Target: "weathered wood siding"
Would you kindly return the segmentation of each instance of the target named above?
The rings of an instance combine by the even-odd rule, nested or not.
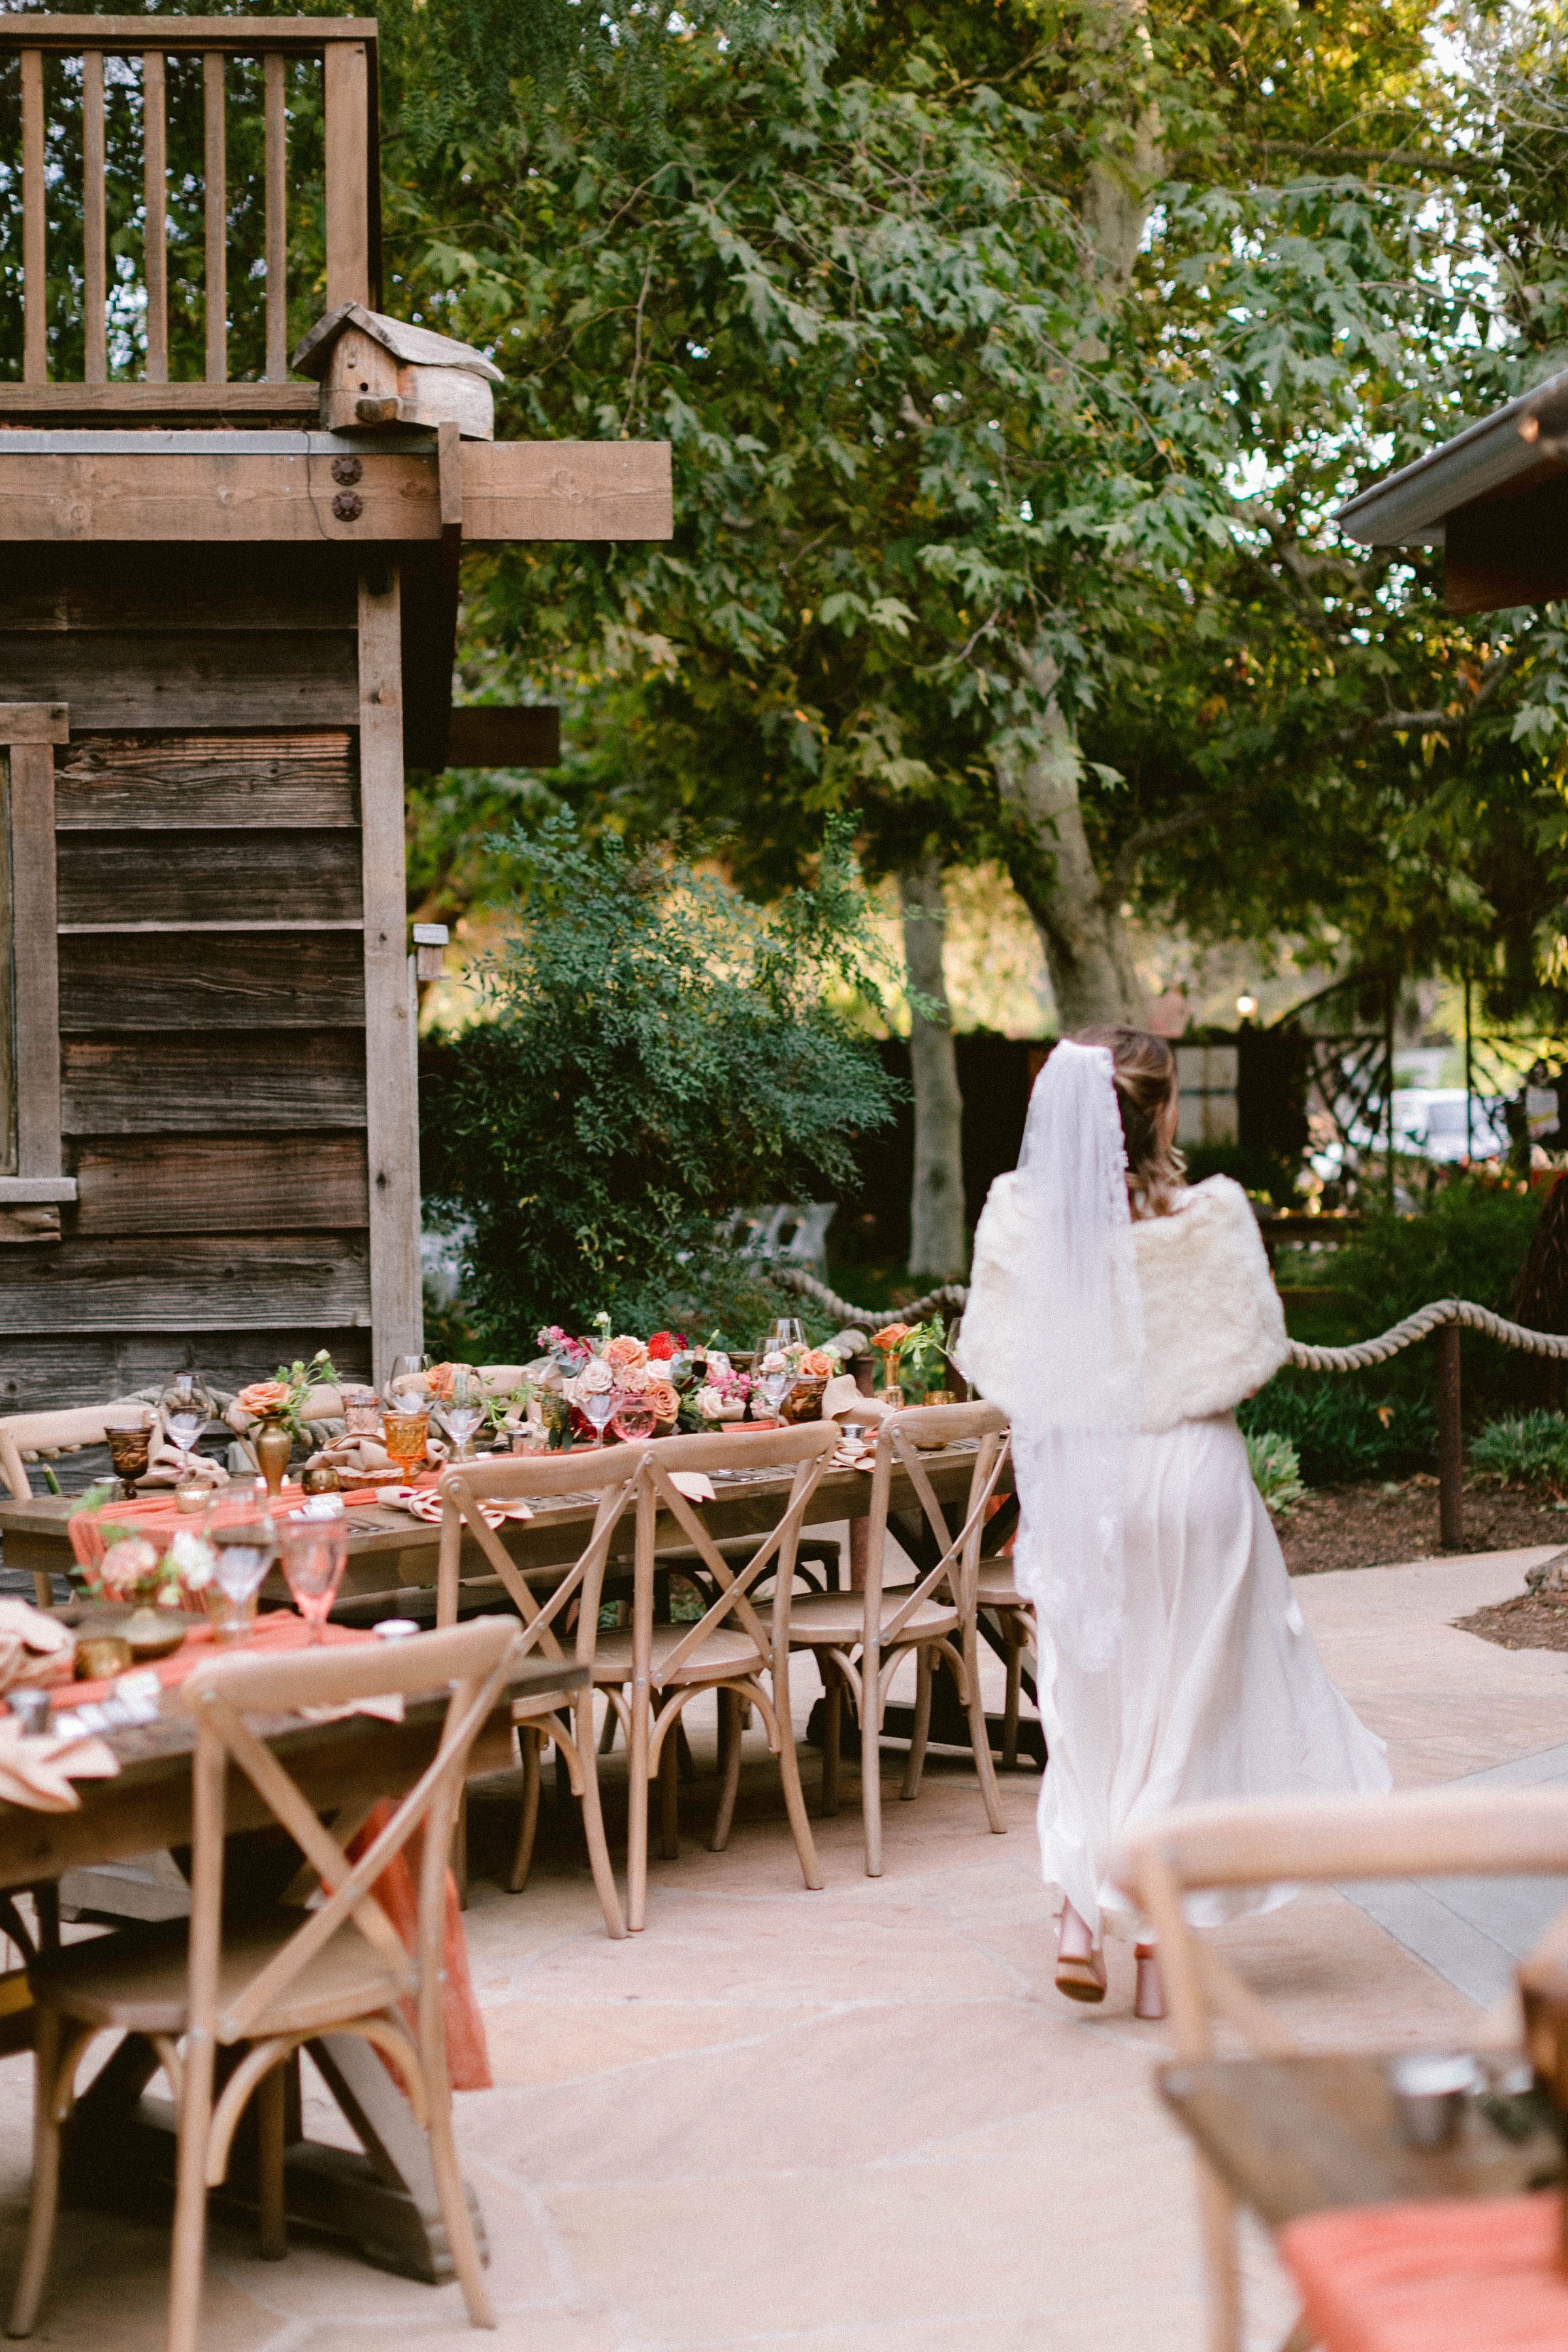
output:
[[[0,1246],[0,1410],[93,1400],[190,1363],[226,1386],[326,1344],[344,1369],[367,1374],[371,1359],[356,562],[341,549],[99,548],[15,550],[0,595],[0,698],[67,700],[72,730],[56,762],[63,1163],[80,1197],[62,1210],[59,1243]]]

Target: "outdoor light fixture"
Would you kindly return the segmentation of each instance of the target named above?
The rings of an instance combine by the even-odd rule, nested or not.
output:
[[[1243,993],[1237,999],[1236,1007],[1238,1015],[1245,1019],[1251,1018],[1258,1011],[1258,1001],[1249,993]]]

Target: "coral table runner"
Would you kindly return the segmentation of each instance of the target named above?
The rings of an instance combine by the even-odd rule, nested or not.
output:
[[[1549,2191],[1497,2200],[1395,2203],[1317,2213],[1291,2222],[1279,2232],[1279,2249],[1302,2294],[1306,2316],[1324,2352],[1562,2352],[1568,2344],[1568,2274],[1563,2267],[1563,2197]]]

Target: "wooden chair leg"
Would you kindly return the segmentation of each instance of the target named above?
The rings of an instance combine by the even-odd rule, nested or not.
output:
[[[606,1706],[605,1716],[598,1741],[597,1753],[602,1756],[610,1754],[614,1748],[618,1718],[614,1706]]]
[[[823,1883],[801,1782],[793,1724],[789,1711],[787,1691],[780,1694],[775,1681],[774,1706],[778,1719],[780,1740],[779,1762],[788,1817],[806,1888],[819,1892]]]
[[[187,2035],[184,2055],[184,2084],[180,2102],[167,2352],[198,2352],[206,2211],[206,2168],[211,2121],[215,2052],[210,2040]]]
[[[1016,1769],[1024,1646],[1019,1638],[1016,1622],[1007,1619],[1006,1677],[1002,1755],[1003,1768],[1007,1770]]]
[[[32,2184],[27,2235],[7,2331],[11,2337],[27,2336],[33,2330],[47,2274],[58,2202],[60,2126],[56,2118],[57,2082],[62,2035],[59,2017],[50,2007],[40,2007],[36,2013]]]
[[[523,1786],[518,1840],[507,1888],[514,1894],[522,1891],[527,1883],[536,1836],[541,1796],[542,1735],[538,1729],[525,1723],[516,1727],[523,1776]]]
[[[860,1659],[861,1716],[862,1806],[867,1875],[882,1875],[882,1840],[880,1769],[880,1742],[884,1699],[881,1683],[880,1652],[865,1649]]]
[[[649,1739],[650,1697],[647,1690],[632,1687],[628,1742],[627,1889],[626,1921],[629,1933],[639,1933],[646,1924],[648,1820],[651,1793],[647,1771]]]
[[[454,1819],[452,1854],[452,1868],[460,1909],[465,1910],[468,1907],[468,1794],[466,1787],[459,1796]]]
[[[900,1790],[901,1800],[908,1801],[918,1796],[928,1747],[932,1696],[934,1653],[930,1643],[921,1643],[917,1651],[917,1691],[911,1742]]]
[[[626,1927],[614,1878],[604,1824],[594,1736],[592,1693],[578,1693],[574,1707],[578,1750],[582,1762],[584,1786],[582,1799],[584,1826],[593,1875],[609,1935],[617,1940],[626,1937]],[[615,1722],[615,1709],[607,1706],[609,1720]]]
[[[471,2326],[494,2329],[498,2324],[486,2285],[452,2132],[450,2094],[443,2066],[426,2065],[431,2115],[426,2136],[436,2189],[449,2248]]]
[[[258,2189],[259,2221],[258,2252],[262,2260],[276,2261],[286,2257],[288,2251],[285,2204],[285,2151],[287,2090],[287,2061],[281,2061],[258,2084],[255,2095],[258,2146]]]
[[[1243,2352],[1241,2276],[1237,2232],[1237,2204],[1229,2189],[1203,2157],[1195,2157],[1201,2225],[1210,2291],[1209,2337],[1211,2352]]]
[[[972,1626],[965,1636],[965,1682],[967,1685],[967,1712],[977,1773],[989,1827],[994,1833],[1005,1833],[1006,1825],[1001,1804],[995,1766],[990,1745],[990,1734],[982,1696],[978,1654],[978,1636]]]
[[[820,1811],[823,1818],[835,1818],[840,1810],[840,1779],[842,1724],[843,1681],[831,1654],[817,1654],[824,1678],[823,1750]]]
[[[685,1727],[684,1714],[678,1720],[674,1736],[677,1750],[679,1777],[681,1781],[693,1782],[698,1779],[697,1768]]]
[[[718,1807],[710,1843],[710,1852],[723,1852],[729,1841],[738,1793],[742,1756],[741,1705],[737,1693],[721,1687],[718,1692],[719,1745],[721,1788]]]
[[[679,1768],[678,1723],[672,1724],[660,1749],[658,1771],[660,1856],[664,1861],[679,1858]]]
[[[37,1924],[39,1950],[46,1955],[60,1948],[60,1906],[58,1882],[50,1880],[37,1885],[32,1889],[35,1913]]]

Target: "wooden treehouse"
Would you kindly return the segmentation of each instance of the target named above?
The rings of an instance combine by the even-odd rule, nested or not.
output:
[[[5,1410],[107,1398],[184,1363],[229,1386],[325,1343],[346,1371],[378,1374],[421,1333],[415,975],[405,911],[404,770],[549,760],[550,714],[449,707],[462,551],[515,541],[648,540],[670,534],[669,452],[663,444],[494,443],[487,360],[381,311],[374,20],[0,16],[0,76],[19,76],[23,331],[21,380],[0,385],[0,741],[6,767],[0,1055],[0,1389]],[[326,296],[291,373],[288,355],[291,95],[308,86],[317,145]],[[167,93],[199,108],[205,191],[179,300],[171,300],[170,196],[189,200],[169,163]],[[247,95],[258,250],[234,266],[239,201],[226,163]],[[259,380],[229,380],[235,289],[250,305]],[[123,137],[106,141],[106,108],[140,136],[139,186],[114,186]],[[60,113],[68,113],[73,247],[60,264]],[[170,381],[172,320],[177,364],[205,353],[201,381]],[[81,380],[58,380],[62,352]]]

